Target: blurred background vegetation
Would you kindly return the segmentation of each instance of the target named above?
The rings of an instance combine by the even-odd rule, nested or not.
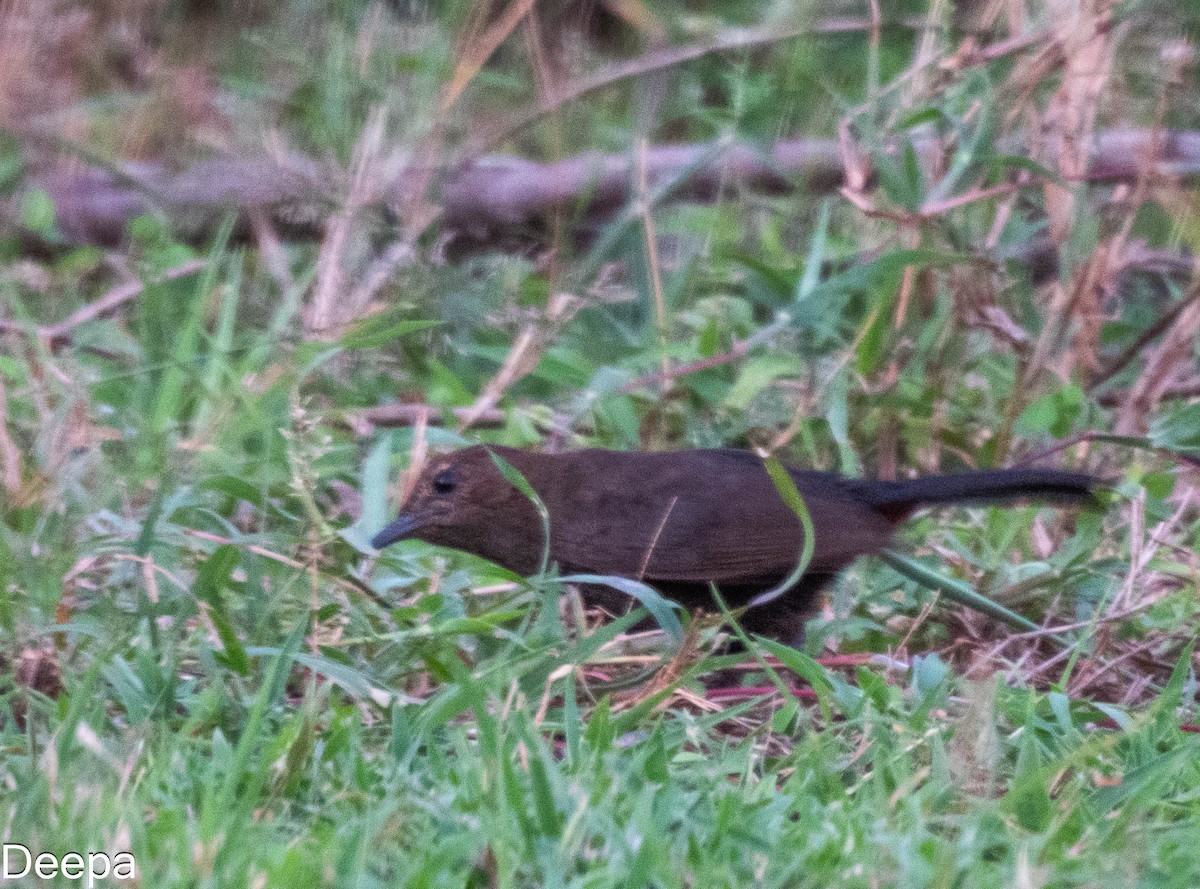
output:
[[[656,0],[310,3],[16,0],[0,6],[0,667],[0,834],[35,849],[133,851],[147,886],[521,886],[1194,886],[1200,881],[1194,712],[1200,405],[1197,177],[1200,172],[1199,10],[1187,4],[1095,0],[679,3]],[[1107,511],[959,510],[917,518],[897,543],[934,581],[867,560],[841,578],[800,651],[738,671],[707,624],[677,642],[579,614],[554,578],[523,579],[467,556],[409,542],[378,556],[369,547],[425,453],[477,440],[540,448],[760,447],[802,465],[884,477],[1043,460],[1100,472],[1115,488]],[[965,591],[984,597],[983,611],[946,602]]]

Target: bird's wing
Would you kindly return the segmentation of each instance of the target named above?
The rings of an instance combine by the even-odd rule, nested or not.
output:
[[[551,529],[553,559],[570,569],[663,581],[729,584],[761,582],[763,578],[784,577],[798,564],[803,540],[800,522],[778,495],[761,465],[714,460],[707,475],[685,479],[661,473],[646,478],[638,489],[606,493],[606,503],[559,504],[551,513],[572,518]],[[837,486],[834,478],[799,474],[796,481],[815,526],[814,552],[809,571],[837,572],[855,557],[881,549],[891,536],[892,525],[887,519]]]

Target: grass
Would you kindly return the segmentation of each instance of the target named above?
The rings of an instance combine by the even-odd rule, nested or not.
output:
[[[955,67],[950,32],[892,27],[790,41],[667,67],[663,82],[623,82],[540,118],[500,148],[543,161],[598,147],[625,152],[647,128],[654,141],[770,141],[782,133],[830,135],[844,119],[876,178],[837,195],[727,193],[709,204],[677,202],[682,177],[634,189],[643,202],[603,219],[574,206],[481,252],[458,256],[420,206],[377,213],[375,186],[399,163],[388,145],[446,155],[483,120],[527,108],[555,70],[514,33],[475,71],[490,23],[465,3],[419,14],[347,2],[330,11],[285,3],[238,27],[175,7],[182,36],[129,38],[160,81],[151,96],[101,60],[125,29],[102,21],[45,87],[43,102],[83,114],[92,155],[119,158],[159,147],[179,163],[213,134],[198,124],[185,150],[169,101],[173,51],[212,74],[210,96],[230,129],[265,130],[326,163],[329,193],[257,230],[230,215],[196,227],[162,209],[134,220],[117,248],[68,242],[17,138],[0,142],[0,181],[20,211],[0,236],[0,837],[36,851],[132,851],[141,886],[511,886],[1190,887],[1200,884],[1195,664],[1198,404],[1160,384],[1194,375],[1194,281],[1135,264],[1128,246],[1195,251],[1194,182],[1065,185],[1054,158],[1014,159],[1011,140],[1077,102],[1042,41],[984,64]],[[766,446],[783,459],[859,475],[1009,464],[1037,455],[1103,472],[1115,487],[1107,509],[1066,514],[1029,508],[943,511],[914,518],[895,543],[908,560],[863,560],[838,582],[800,652],[752,642],[749,660],[715,653],[716,622],[683,615],[680,632],[631,633],[637,614],[606,623],[586,619],[552,569],[528,580],[460,554],[412,542],[375,554],[367,542],[395,511],[402,473],[426,450],[477,441],[534,447],[546,442],[612,447]],[[1194,34],[1194,14],[1149,5],[1122,10],[1131,45],[1097,95],[1134,110],[1110,122],[1194,127],[1195,71],[1147,78],[1161,19]],[[595,41],[567,23],[546,24],[543,52],[561,38],[598,65],[641,52],[654,23],[633,17]],[[1006,258],[1045,237],[1060,222],[1058,269],[1039,280]],[[125,285],[132,297],[56,339],[38,334]],[[372,409],[398,401],[429,405],[434,421],[371,425]],[[671,5],[647,8],[679,43],[700,26]],[[713,25],[770,18],[766,5],[713,6]],[[327,314],[366,296],[347,324],[313,330],[315,293]],[[310,212],[339,221],[314,242],[300,235]],[[941,139],[942,166],[921,155],[928,137]],[[464,90],[441,113],[456,70]]]
[[[961,885],[981,882],[1058,885],[1186,885],[1197,876],[1186,838],[1194,836],[1195,740],[1179,731],[1174,714],[1183,678],[1121,732],[1085,727],[1102,714],[1065,698],[954,679],[934,657],[917,666],[909,683],[892,685],[865,669],[852,682],[833,677],[822,702],[832,722],[792,704],[770,714],[754,703],[710,713],[577,700],[573,675],[551,669],[574,661],[570,645],[484,658],[472,669],[447,662],[448,679],[429,699],[374,706],[312,676],[288,683],[289,665],[304,635],[294,631],[277,654],[256,654],[245,678],[223,673],[220,686],[177,677],[154,661],[149,646],[84,671],[58,704],[50,735],[7,733],[5,779],[10,787],[9,830],[34,849],[132,849],[149,880],[171,885],[276,885],[290,880],[320,885],[690,885],[697,880],[716,885]],[[115,721],[102,688],[121,689],[124,716]],[[562,696],[545,707],[547,688]]]

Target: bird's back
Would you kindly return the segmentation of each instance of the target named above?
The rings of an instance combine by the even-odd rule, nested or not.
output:
[[[524,472],[547,505],[551,526],[551,558],[570,570],[619,575],[652,581],[731,585],[758,583],[786,576],[797,563],[803,542],[800,520],[780,496],[760,460],[752,453],[729,450],[702,450],[662,453],[585,450],[556,455],[538,455],[537,461],[523,460],[521,451],[503,455]],[[841,476],[809,471],[791,472],[816,527],[812,571],[836,572],[857,556],[878,550],[889,539],[893,524],[867,504],[854,500]]]

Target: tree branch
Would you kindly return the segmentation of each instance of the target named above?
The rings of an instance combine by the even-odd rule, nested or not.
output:
[[[31,179],[28,186],[44,188],[55,204],[58,233],[66,244],[118,245],[130,220],[146,212],[166,213],[184,238],[202,242],[230,210],[239,214],[237,231],[248,239],[254,211],[265,213],[284,235],[301,240],[319,239],[337,202],[329,183],[342,179],[308,158],[228,157],[207,160],[178,175],[147,164],[118,173],[95,169],[73,172],[62,169],[45,170]],[[591,153],[545,164],[509,156],[488,156],[442,172],[440,198],[443,230],[485,243],[564,208],[595,217],[605,217],[630,201],[637,176],[633,152],[626,154]],[[792,138],[761,149],[747,144],[687,144],[652,147],[645,152],[647,186],[681,180],[670,196],[674,199],[713,200],[731,185],[767,194],[783,194],[800,187],[819,193],[831,193],[843,184],[843,161],[836,140]],[[1106,182],[1133,181],[1152,159],[1154,177],[1200,177],[1200,132],[1155,133],[1148,130],[1119,130],[1099,134],[1092,145],[1087,179]],[[381,199],[363,208],[384,223],[395,200],[408,193],[414,180],[427,176],[431,169],[411,166],[376,193]],[[21,195],[0,208],[0,221],[16,226]]]

